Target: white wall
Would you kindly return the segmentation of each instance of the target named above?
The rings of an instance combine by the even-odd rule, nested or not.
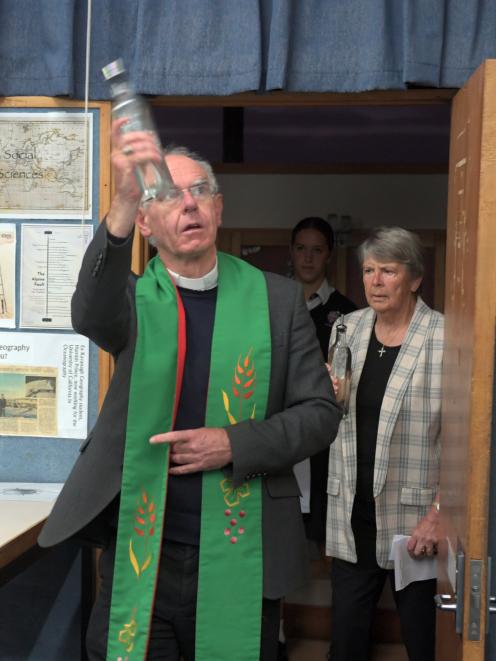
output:
[[[386,225],[398,225],[408,228],[424,228],[441,229],[446,227],[446,220],[448,176],[443,174],[427,175],[404,174],[400,175],[348,175],[299,175],[265,175],[225,174],[217,176],[224,196],[224,227],[290,227],[303,217],[311,215],[326,217],[330,213],[341,215],[351,215],[354,229]]]

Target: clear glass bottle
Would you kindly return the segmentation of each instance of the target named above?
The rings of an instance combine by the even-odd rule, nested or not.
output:
[[[148,103],[140,95],[136,94],[128,78],[122,59],[119,58],[105,66],[102,70],[104,77],[110,83],[112,98],[112,114],[114,119],[127,118],[128,122],[122,126],[122,132],[137,131],[147,131],[153,133],[157,144],[160,145],[160,141]],[[142,203],[146,203],[156,199],[163,199],[173,184],[172,178],[164,160],[162,160],[161,165],[152,162],[141,165],[136,169],[136,177],[143,192]]]
[[[346,334],[347,327],[344,323],[344,318],[342,314],[336,324],[336,338],[334,344],[330,347],[328,357],[328,363],[331,368],[331,376],[337,380],[337,384],[336,401],[342,406],[344,417],[348,414],[351,388],[351,351],[347,343]]]

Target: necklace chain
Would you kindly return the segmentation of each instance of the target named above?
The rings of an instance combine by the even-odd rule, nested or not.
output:
[[[390,334],[390,338],[389,342],[387,346],[392,347],[396,346],[395,343],[396,339],[400,336],[404,335],[406,329],[400,328],[396,329],[394,333]],[[385,353],[387,353],[384,342],[378,340],[376,329],[375,332],[377,342],[381,344],[381,348],[377,350],[380,358],[382,358]]]

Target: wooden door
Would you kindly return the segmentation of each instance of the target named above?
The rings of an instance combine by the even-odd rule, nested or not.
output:
[[[496,60],[488,60],[476,71],[453,101],[450,155],[445,304],[446,326],[443,389],[441,480],[441,516],[446,538],[440,549],[438,592],[454,595],[454,556],[458,550],[464,553],[464,599],[463,627],[460,634],[456,634],[454,613],[438,610],[436,661],[479,661],[484,659],[486,621],[487,535],[492,398],[493,393],[496,305]],[[471,589],[470,569],[478,565],[472,561],[480,561],[480,593]],[[470,605],[476,606],[480,596],[480,631],[470,616]],[[461,584],[459,573],[457,590],[460,598]]]

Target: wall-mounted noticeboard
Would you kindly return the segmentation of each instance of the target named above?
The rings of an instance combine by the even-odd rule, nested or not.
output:
[[[110,102],[90,102],[86,113],[83,102],[47,97],[0,97],[0,482],[63,482],[74,462],[80,446],[94,422],[109,380],[111,369],[110,358],[87,340],[73,331],[70,321],[70,300],[83,253],[98,223],[109,210],[111,189],[110,156]]]

